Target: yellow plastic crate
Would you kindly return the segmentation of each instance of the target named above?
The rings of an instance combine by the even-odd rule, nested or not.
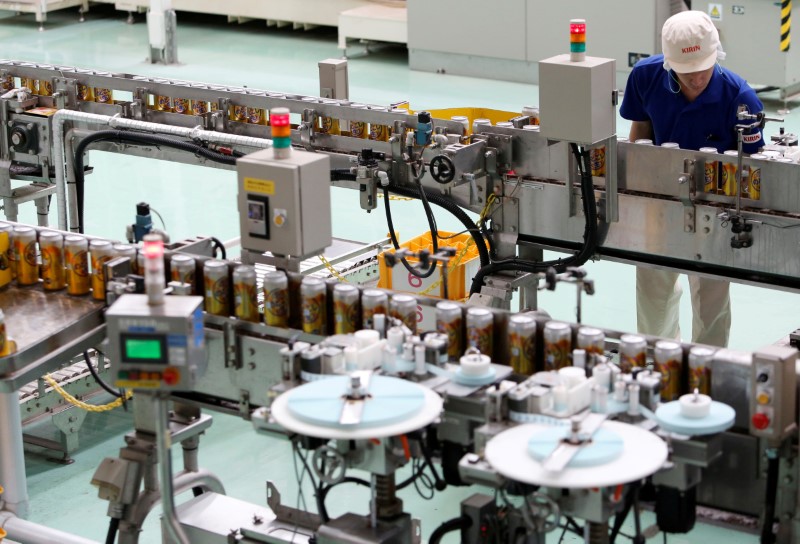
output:
[[[453,233],[440,231],[439,247],[453,247],[457,251],[448,266],[448,292],[450,300],[459,300],[467,297],[470,284],[480,265],[478,250],[469,233],[465,233],[453,236]],[[437,265],[439,270],[427,278],[419,278],[413,275],[399,262],[391,269],[385,264],[385,252],[378,255],[380,275],[378,287],[396,291],[420,294],[437,298],[443,298],[444,290],[442,281],[441,264]],[[426,232],[401,244],[403,248],[415,253],[425,249],[432,252],[433,247],[430,233]],[[409,257],[408,263],[418,263],[417,259]],[[389,250],[392,254],[395,250]]]

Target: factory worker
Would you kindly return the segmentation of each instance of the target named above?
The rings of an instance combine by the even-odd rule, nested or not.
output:
[[[655,55],[637,63],[629,77],[620,113],[623,117],[632,121],[630,140],[651,139],[656,146],[668,141],[678,143],[681,148],[697,150],[703,147],[714,147],[720,152],[737,148],[737,108],[744,103],[751,113],[762,112],[763,106],[752,88],[742,78],[717,64],[724,57],[717,30],[706,13],[698,11],[684,11],[671,17],[665,22],[662,32],[662,55]],[[637,312],[638,328],[641,333],[679,339],[679,304],[681,292],[677,273],[653,269],[637,268]],[[731,321],[729,283],[691,275],[689,279],[694,314],[692,341],[719,346],[727,346]],[[764,144],[760,129],[744,135],[744,153],[754,153]],[[654,216],[642,228],[655,231],[663,229]]]

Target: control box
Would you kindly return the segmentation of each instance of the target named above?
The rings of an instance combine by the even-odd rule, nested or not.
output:
[[[124,294],[113,303],[106,313],[107,334],[109,343],[108,354],[111,360],[114,385],[121,388],[178,391],[191,391],[196,382],[205,372],[207,365],[204,337],[203,298],[196,296],[166,296],[162,305],[149,305],[147,295]]]
[[[330,171],[330,158],[325,154],[293,150],[287,158],[275,159],[274,149],[267,149],[246,156],[237,160],[238,186],[238,200],[242,248],[260,253],[269,252],[275,255],[301,257],[319,254],[332,243]]]
[[[616,135],[616,113],[615,94],[616,60],[588,56],[581,62],[570,62],[570,54],[564,54],[539,61],[539,81],[540,133],[548,139],[573,142],[578,144],[591,145]]]
[[[750,411],[750,434],[759,437],[779,442],[789,434],[796,419],[796,389],[797,385],[796,368],[797,350],[791,347],[777,346],[767,346],[754,353],[751,370]]]

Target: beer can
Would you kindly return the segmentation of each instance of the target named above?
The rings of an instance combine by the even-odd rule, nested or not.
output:
[[[172,97],[163,95],[157,95],[155,98],[155,109],[159,111],[166,112],[173,112],[173,102]]]
[[[247,265],[240,265],[235,268],[233,272],[234,314],[238,319],[253,322],[259,322],[257,286],[257,275],[254,267]]]
[[[668,402],[679,399],[680,393],[680,384],[683,352],[679,343],[672,341],[662,340],[656,342],[654,351],[655,367],[656,371],[661,372],[661,399]]]
[[[654,142],[650,139],[643,138],[641,139],[636,139],[634,142],[635,144],[652,146]]]
[[[137,251],[133,245],[120,243],[112,245],[113,258],[119,258],[121,257],[126,258],[130,261],[131,271],[133,274],[138,270]]]
[[[26,88],[30,90],[32,94],[38,94],[38,80],[31,78],[20,78],[20,86]]]
[[[187,284],[192,286],[192,292],[195,288],[196,263],[195,259],[187,255],[175,254],[170,259],[171,280],[177,282]]]
[[[5,287],[11,283],[12,279],[12,272],[11,268],[12,262],[9,261],[9,249],[13,254],[12,240],[11,236],[12,230],[12,225],[5,223],[0,223],[0,288]]]
[[[89,250],[91,261],[91,275],[92,297],[97,300],[106,300],[106,280],[103,268],[104,264],[113,258],[113,250],[111,242],[103,240],[91,240],[89,244]]]
[[[332,135],[340,135],[341,133],[339,119],[328,116],[321,116],[320,121],[319,132]],[[324,100],[322,104],[329,105],[338,105],[337,100]]]
[[[77,84],[77,99],[81,101],[94,101],[94,92],[93,88],[83,84]]]
[[[470,122],[468,116],[451,116],[451,120],[462,124],[463,128],[463,135],[470,135]]]
[[[15,280],[17,276],[16,251],[14,231],[13,227],[9,225],[10,228],[9,233],[9,245],[6,256],[11,274],[12,280]]]
[[[38,81],[38,94],[41,96],[52,96],[53,92],[53,88],[52,81],[43,79]]]
[[[538,107],[532,106],[524,106],[522,109],[521,114],[530,118],[528,124],[533,125],[540,125],[540,112]]]
[[[376,289],[365,289],[362,293],[361,297],[362,313],[362,329],[373,329],[374,323],[374,315],[379,314],[388,315],[388,295],[383,291]]]
[[[477,118],[473,120],[472,127],[472,133],[475,134],[479,132],[480,127],[486,125],[491,126],[491,120],[487,118]]]
[[[508,128],[514,128],[514,124],[511,122],[503,121],[505,122],[500,122],[496,123],[495,127]]]
[[[14,89],[15,87],[14,77],[10,75],[4,75],[0,77],[0,90],[6,92]]]
[[[703,191],[707,193],[714,194],[718,192],[720,162],[712,159],[706,159],[704,170],[704,180]],[[717,153],[717,149],[713,147],[702,147],[699,151],[707,153]]]
[[[555,321],[549,321],[544,328],[544,339],[545,371],[554,371],[565,367],[570,366],[569,356],[572,349],[572,332],[569,324]]]
[[[304,332],[311,334],[323,335],[327,333],[327,288],[325,282],[319,278],[311,277],[304,277],[301,283],[300,290],[302,314],[302,327]]]
[[[246,106],[236,105],[231,105],[229,109],[229,116],[230,120],[234,121],[247,123],[248,119],[248,112]]]
[[[334,334],[344,334],[353,333],[357,330],[359,321],[359,290],[355,286],[348,284],[338,284],[334,286],[333,292]]]
[[[84,237],[77,235],[67,235],[64,240],[65,250],[66,277],[67,291],[70,295],[84,295],[88,294],[91,286],[91,281],[89,270],[88,242]]]
[[[760,200],[761,188],[761,168],[751,164],[750,170],[748,188],[749,198],[755,200]],[[750,159],[767,160],[767,156],[762,154],[751,154]]]
[[[272,271],[265,274],[263,281],[264,303],[264,321],[266,325],[277,327],[287,327],[289,314],[289,300],[288,279],[284,271]]]
[[[190,103],[189,99],[181,98],[173,98],[173,112],[180,114],[188,114],[191,112]]]
[[[252,108],[248,107],[246,110],[246,121],[251,124],[263,125],[267,125],[267,115],[265,110],[261,108]]]
[[[674,149],[679,149],[680,147],[679,143],[673,142],[665,142],[661,144],[661,147],[665,148]]]
[[[603,355],[605,350],[605,333],[599,329],[591,327],[580,327],[577,336],[577,349],[583,349],[587,353],[587,357],[591,356],[588,354]]]
[[[217,101],[210,101],[209,104],[209,111],[212,112],[219,111],[219,105]]]
[[[446,301],[437,302],[435,310],[437,331],[447,336],[448,340],[448,356],[456,359],[463,355],[463,335],[462,331],[463,327],[463,316],[461,307],[454,303]]]
[[[9,354],[9,345],[6,328],[4,314],[0,308],[0,358]]]
[[[620,339],[620,367],[623,373],[630,373],[633,368],[644,368],[646,364],[647,343],[644,337],[631,334],[623,334]]]
[[[369,135],[368,125],[367,122],[363,120],[350,120],[350,135],[355,138],[366,139]],[[358,110],[366,110],[368,106],[361,104],[353,104],[351,107]]]
[[[209,314],[221,316],[230,316],[230,304],[229,293],[230,283],[227,262],[213,259],[204,263],[203,271],[204,287],[204,295],[205,311]]]
[[[38,283],[39,275],[39,270],[37,262],[37,250],[36,246],[37,238],[36,232],[32,227],[14,227],[14,235],[15,255],[17,270],[17,281],[18,285],[33,285]]]
[[[42,277],[45,290],[51,291],[63,289],[66,285],[65,276],[63,240],[62,234],[52,231],[42,231],[39,236],[39,243],[42,261]]]
[[[606,172],[606,150],[605,145],[590,149],[590,164],[592,176],[596,177],[605,176]]]
[[[535,345],[537,326],[536,320],[533,317],[525,315],[514,315],[509,318],[508,325],[508,335],[510,358],[510,364],[515,373],[526,375],[532,375],[535,369]]]
[[[467,347],[472,347],[477,348],[482,354],[493,357],[493,349],[494,317],[490,310],[483,308],[468,308],[466,315],[466,327]]]
[[[692,393],[696,388],[700,394],[710,395],[711,391],[711,367],[714,354],[714,350],[700,346],[695,346],[690,349],[688,361],[689,363],[689,389]]]
[[[722,163],[722,169],[720,181],[720,193],[729,196],[736,196],[737,194],[736,178],[737,174],[737,164],[732,162],[728,163]],[[732,157],[738,157],[738,151],[734,150],[729,150],[724,152],[724,155]]]
[[[201,100],[190,100],[190,110],[193,115],[202,115],[208,112],[208,102]]]
[[[100,103],[113,103],[113,95],[111,89],[106,88],[94,87],[94,94],[95,102]]]
[[[413,296],[404,294],[396,294],[391,297],[390,304],[390,313],[391,317],[398,319],[411,330],[412,334],[416,334],[417,330],[417,304],[416,300]]]

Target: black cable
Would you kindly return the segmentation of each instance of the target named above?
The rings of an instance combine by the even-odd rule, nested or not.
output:
[[[319,515],[322,518],[323,522],[328,522],[330,518],[329,518],[323,502],[321,498],[322,496],[320,490],[314,478],[311,469],[305,456],[303,456],[297,439],[293,439],[292,442],[294,452],[300,459],[304,467],[304,471],[308,473],[312,486],[315,491],[314,495]],[[301,482],[302,480],[302,471],[301,473]]]
[[[114,544],[118,530],[120,522],[119,518],[112,517],[110,520],[107,534],[105,542],[107,544]]]
[[[331,173],[331,180],[334,181],[342,180],[343,181],[357,181],[357,176],[348,169],[332,169],[330,173]]]
[[[209,238],[212,242],[215,247],[220,250],[220,255],[222,260],[225,260],[227,258],[227,254],[226,249],[223,243],[216,237],[210,236]]]
[[[224,164],[235,165],[236,157],[231,156],[216,152],[194,143],[165,136],[122,130],[105,130],[93,133],[81,140],[75,150],[74,165],[74,171],[76,187],[76,196],[78,203],[78,229],[80,233],[84,233],[84,154],[89,145],[101,141],[113,141],[121,143],[162,146],[189,152],[207,159]]]
[[[385,213],[389,230],[389,234],[395,250],[400,250],[400,245],[397,239],[392,219],[390,203],[390,193],[388,187],[383,187]],[[409,273],[419,278],[424,279],[430,277],[435,272],[437,267],[435,262],[431,263],[426,271],[420,271],[419,269],[408,262],[404,256],[400,260]]]
[[[101,378],[92,364],[89,356],[88,351],[84,351],[83,354],[84,360],[94,380],[107,392],[117,398],[123,398],[124,394],[114,389],[110,386]]]
[[[765,505],[764,510],[764,518],[761,530],[760,541],[761,544],[773,544],[775,541],[775,536],[773,531],[773,527],[778,486],[779,466],[779,459],[777,455],[768,456],[768,459]]]
[[[429,544],[439,544],[442,538],[448,533],[463,529],[469,528],[471,526],[472,522],[471,518],[465,515],[463,515],[457,518],[454,518],[443,523],[433,531],[428,541]]]
[[[580,266],[590,259],[595,253],[598,245],[597,238],[598,225],[596,204],[589,160],[589,154],[587,150],[579,151],[577,145],[571,143],[571,148],[576,157],[581,178],[581,193],[585,218],[584,241],[578,252],[566,258],[560,258],[552,261],[536,262],[514,259],[493,262],[488,266],[482,266],[474,278],[471,286],[470,293],[480,292],[485,276],[502,271],[518,271],[530,273],[537,273],[546,271],[550,267],[555,268],[557,272],[563,272],[567,267]]]

